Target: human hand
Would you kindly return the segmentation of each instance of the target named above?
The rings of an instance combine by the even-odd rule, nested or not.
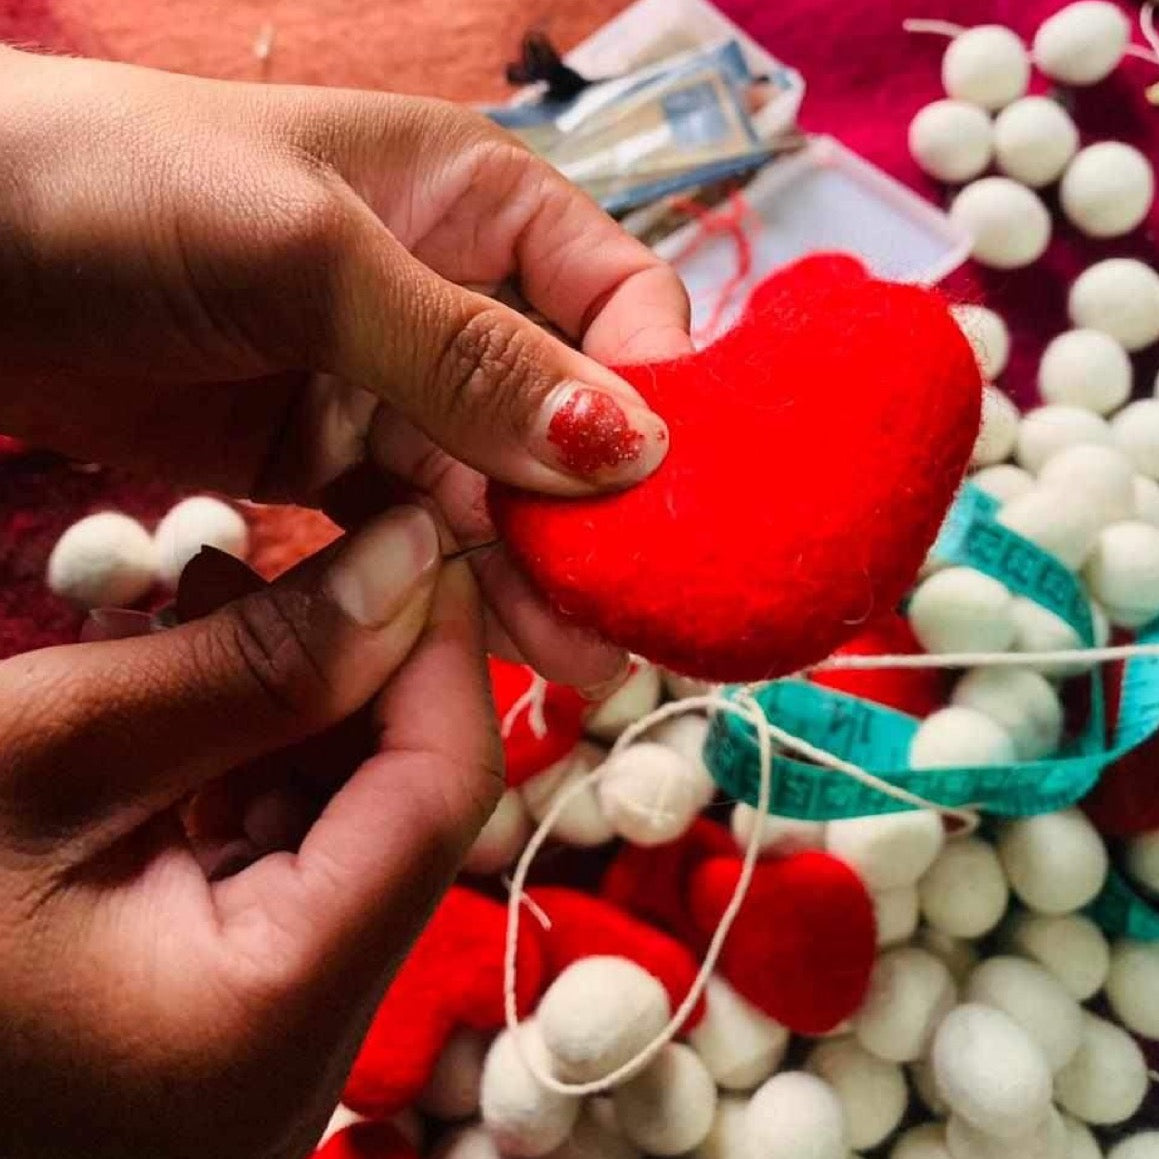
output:
[[[251,593],[181,627],[142,636],[35,652],[0,663],[0,1152],[9,1159],[300,1159],[317,1140],[383,989],[502,789],[500,763],[481,655],[481,623],[469,569],[440,565],[437,533],[422,509],[404,508],[384,516],[269,586],[248,582],[243,566],[222,556],[209,604],[239,590]],[[245,867],[205,861],[230,847],[226,803],[238,806],[233,821],[261,855]],[[215,557],[204,552],[188,571],[199,583]]]
[[[1,62],[0,228],[9,244],[0,271],[0,347],[7,385],[0,395],[0,428],[40,445],[236,495],[320,504],[346,524],[401,497],[427,496],[462,546],[493,537],[481,502],[485,476],[561,495],[628,485],[652,471],[666,450],[666,430],[629,385],[601,365],[670,357],[689,351],[687,301],[676,275],[562,178],[482,117],[447,104],[386,94],[206,81],[107,63],[33,56],[5,48]],[[620,673],[623,655],[553,616],[500,549],[472,561],[488,610],[488,641],[493,650],[532,661],[547,677],[595,687]],[[510,284],[580,352],[487,295]]]

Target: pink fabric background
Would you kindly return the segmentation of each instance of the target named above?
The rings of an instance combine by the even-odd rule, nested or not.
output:
[[[12,41],[215,76],[256,77],[251,44],[267,19],[279,29],[269,79],[425,91],[464,100],[499,99],[506,91],[501,70],[527,26],[542,26],[566,48],[624,6],[624,0],[0,0],[0,36]],[[916,170],[906,151],[906,125],[917,108],[940,93],[938,70],[944,40],[902,32],[903,16],[939,17],[969,24],[998,20],[1029,38],[1042,18],[1063,5],[1055,0],[718,0],[722,8],[777,55],[806,74],[808,90],[802,117],[806,127],[833,135],[931,198],[943,193]],[[0,461],[0,655],[75,638],[78,617],[48,593],[42,583],[43,565],[56,538],[68,524],[92,509],[115,505],[147,519],[158,517],[173,497],[164,484],[136,482],[113,472],[80,475],[61,464],[42,460]],[[1143,229],[1120,243],[1090,242],[1060,224],[1048,255],[1028,271],[1001,274],[970,266],[951,280],[948,289],[961,298],[988,302],[1004,313],[1014,332],[1013,357],[1002,384],[1024,403],[1034,397],[1034,370],[1042,345],[1066,326],[1065,299],[1069,282],[1088,262],[1123,253],[1156,263],[1155,214]],[[1115,135],[1159,158],[1159,111],[1146,103],[1142,91],[1159,71],[1130,58],[1102,85],[1075,94],[1074,111],[1086,141]],[[271,574],[331,534],[318,519],[279,511],[257,516],[259,566]],[[1149,353],[1139,360],[1139,390],[1150,390],[1158,355]]]

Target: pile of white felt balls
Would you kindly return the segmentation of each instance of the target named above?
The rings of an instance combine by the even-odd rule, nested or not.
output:
[[[1007,270],[1031,264],[1043,254],[1051,237],[1051,215],[1035,191],[1059,182],[1059,205],[1070,222],[1084,234],[1098,238],[1118,237],[1136,228],[1149,212],[1154,194],[1154,176],[1148,159],[1134,147],[1118,141],[1103,141],[1081,148],[1078,130],[1062,104],[1046,96],[1026,96],[1032,65],[1061,86],[1086,86],[1102,80],[1112,72],[1128,49],[1130,24],[1120,8],[1107,0],[1078,0],[1042,23],[1029,50],[1010,29],[994,24],[964,30],[951,41],[942,60],[942,80],[948,97],[926,106],[913,118],[909,133],[910,151],[921,168],[939,181],[961,187],[948,212],[974,238],[973,257],[982,264]],[[982,176],[993,164],[1001,175]]]
[[[70,526],[56,543],[47,563],[46,582],[54,593],[83,608],[120,608],[135,604],[159,584],[174,591],[183,568],[206,545],[243,559],[249,551],[249,531],[243,515],[237,509],[211,496],[194,496],[178,503],[168,511],[151,534],[141,522],[114,510],[89,515]]]
[[[1159,1159],[1159,1131],[1128,1131],[1151,1083],[1144,1056],[1133,1036],[1159,1039],[1159,944],[1109,942],[1082,910],[1100,890],[1110,865],[1105,843],[1083,813],[1074,809],[1000,824],[992,835],[948,836],[940,816],[924,811],[819,823],[767,816],[759,831],[762,857],[821,847],[856,869],[874,900],[878,929],[878,955],[867,999],[850,1021],[817,1040],[794,1035],[751,1005],[718,976],[709,980],[705,1020],[608,1093],[581,1100],[546,1089],[527,1068],[508,1031],[494,1039],[465,1030],[452,1037],[419,1107],[446,1126],[433,1153],[443,1159],[640,1159],[641,1155],[721,1159],[852,1159],[869,1150],[892,1159],[1097,1159],[1105,1153],[1094,1132],[1111,1132],[1108,1159]],[[523,1052],[566,1083],[600,1079],[634,1057],[664,1028],[672,1012],[665,988],[639,965],[621,958],[592,956],[564,970],[520,1029]],[[589,846],[619,837],[645,846],[670,841],[689,827],[711,795],[711,781],[699,758],[708,721],[692,715],[669,721],[607,762],[607,777],[565,810],[553,834],[560,841]],[[508,795],[471,856],[475,869],[495,872],[519,855],[532,818],[579,774],[606,760],[601,746],[669,694],[677,698],[698,690],[644,665],[592,718],[593,735],[568,759]],[[1159,891],[1158,834],[1133,842],[1126,865],[1140,885]],[[736,804],[730,821],[738,849],[744,849],[760,819],[752,807]],[[1105,998],[1115,1021],[1085,1005]],[[340,1108],[335,1128],[351,1118]]]

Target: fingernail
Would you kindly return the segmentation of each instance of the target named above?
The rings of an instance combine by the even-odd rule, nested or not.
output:
[[[148,613],[129,609],[109,608],[97,608],[90,611],[82,624],[79,637],[81,642],[105,641],[135,637],[148,634],[153,630],[153,617]]]
[[[429,514],[420,506],[404,506],[392,510],[379,517],[356,534],[334,560],[327,575],[326,585],[336,604],[352,619],[365,628],[379,628],[390,622],[437,567],[440,556],[438,532]]]
[[[646,477],[659,465],[668,449],[668,430],[662,419],[638,402],[577,382],[566,382],[557,387],[548,398],[541,413],[540,458],[554,468],[595,483],[631,483]]]
[[[583,697],[590,701],[601,701],[608,698],[622,686],[633,672],[634,667],[629,656],[625,654],[621,665],[615,675],[598,684],[587,686],[580,690]]]

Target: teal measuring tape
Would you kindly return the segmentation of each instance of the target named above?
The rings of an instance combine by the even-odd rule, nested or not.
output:
[[[918,770],[908,768],[908,750],[920,722],[905,714],[797,679],[773,681],[751,693],[771,721],[809,743],[853,763],[900,788],[945,806],[973,805],[999,816],[1022,816],[1068,808],[1091,791],[1103,769],[1159,730],[1159,658],[1137,657],[1127,661],[1114,745],[1107,747],[1102,678],[1097,670],[1091,674],[1091,709],[1086,729],[1059,753],[1047,759],[1004,766]],[[1094,643],[1090,606],[1076,578],[1053,557],[994,521],[995,500],[967,485],[949,515],[934,550],[945,562],[978,568],[1067,621],[1086,645]],[[775,758],[770,812],[812,821],[901,811],[911,806],[841,773],[781,755]],[[717,714],[707,738],[704,757],[719,787],[731,797],[755,805],[760,772],[754,726],[730,714]],[[1139,633],[1140,642],[1159,643],[1159,621]]]
[[[1112,868],[1100,893],[1087,909],[1088,914],[1109,937],[1121,937],[1143,941],[1159,941],[1159,915],[1150,904],[1138,895],[1122,875]]]

